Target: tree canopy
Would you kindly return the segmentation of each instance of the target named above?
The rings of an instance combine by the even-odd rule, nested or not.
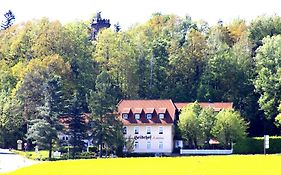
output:
[[[57,120],[61,114],[57,115],[51,112],[57,108],[64,108],[62,113],[70,113],[66,107],[73,97],[78,94],[79,114],[92,112],[93,119],[105,116],[113,111],[121,98],[132,99],[166,99],[170,98],[177,102],[188,101],[203,101],[207,102],[224,101],[233,102],[235,108],[249,124],[249,136],[259,136],[265,134],[278,134],[275,124],[275,118],[279,114],[278,107],[280,103],[280,70],[281,21],[279,16],[259,16],[248,24],[242,19],[234,20],[228,24],[221,22],[212,26],[203,21],[196,21],[188,16],[181,17],[174,15],[156,13],[147,21],[141,24],[136,24],[125,30],[116,24],[116,31],[110,28],[102,30],[98,33],[96,40],[92,41],[90,23],[86,21],[79,21],[65,24],[45,18],[32,20],[21,24],[13,24],[4,30],[0,30],[0,109],[1,145],[9,146],[27,133],[27,124],[33,120],[41,119],[40,109],[47,109],[50,98],[46,98],[47,86],[54,89],[48,94],[54,98],[61,96],[60,105],[51,107],[49,113]],[[185,119],[203,126],[204,130],[202,135],[196,135],[196,140],[189,135],[183,136],[192,139],[193,145],[214,135],[210,130],[210,125],[204,120],[213,121],[212,111],[206,109],[201,113],[186,108],[183,113],[190,112],[193,117]],[[9,127],[12,122],[18,123],[15,128]],[[16,137],[10,137],[7,133],[14,134]]]

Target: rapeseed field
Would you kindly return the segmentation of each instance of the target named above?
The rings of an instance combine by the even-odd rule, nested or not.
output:
[[[163,157],[147,158],[113,158],[103,159],[81,160],[73,160],[49,162],[44,162],[28,167],[23,168],[4,175],[159,175],[233,175],[281,175],[281,155],[233,155],[229,156],[201,156],[179,157]]]

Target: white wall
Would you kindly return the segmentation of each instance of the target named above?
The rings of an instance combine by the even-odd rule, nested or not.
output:
[[[139,142],[139,146],[137,149],[133,149],[135,153],[172,153],[173,149],[173,138],[174,134],[173,129],[173,125],[149,125],[151,128],[151,134],[147,134],[146,127],[148,126],[144,125],[129,125],[131,126],[126,126],[127,128],[127,134],[125,134],[126,139],[127,138],[136,138],[136,140],[134,140]],[[134,129],[136,126],[139,127],[139,134],[134,134]],[[159,134],[159,126],[163,126],[163,134]],[[151,148],[147,150],[147,142],[150,141],[151,143]],[[163,149],[159,149],[159,142],[162,141],[163,143]],[[139,138],[142,137],[144,138]]]

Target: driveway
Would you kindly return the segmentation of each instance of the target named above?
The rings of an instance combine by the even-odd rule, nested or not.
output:
[[[27,166],[33,165],[34,164],[39,162],[31,160],[30,160],[23,157],[15,154],[6,149],[0,149],[0,173],[3,173],[16,170],[17,169]]]

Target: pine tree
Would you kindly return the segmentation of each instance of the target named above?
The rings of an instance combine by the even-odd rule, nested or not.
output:
[[[75,158],[75,154],[78,152],[81,152],[85,146],[85,142],[82,140],[87,138],[87,127],[85,119],[85,117],[83,114],[83,109],[81,101],[79,98],[79,93],[76,92],[73,97],[74,98],[69,101],[68,111],[67,114],[66,114],[69,119],[69,132],[71,136],[69,142],[73,147],[72,152],[72,158]]]
[[[93,123],[94,123],[92,130],[92,136],[97,142],[99,146],[99,156],[102,157],[103,145],[109,145],[113,144],[113,140],[118,134],[119,130],[117,126],[118,122],[115,115],[113,115],[117,103],[120,97],[120,91],[118,87],[114,85],[112,81],[107,73],[103,71],[98,76],[96,82],[96,91],[91,91],[88,100],[90,110],[92,114]]]
[[[39,118],[37,119],[31,120],[31,127],[28,128],[27,137],[28,139],[32,139],[37,144],[44,147],[48,148],[49,152],[49,159],[51,159],[52,151],[52,147],[53,141],[57,139],[58,131],[59,131],[63,128],[59,122],[59,116],[63,114],[63,111],[62,111],[64,103],[63,96],[61,89],[60,78],[59,76],[55,76],[51,78],[50,78],[45,82],[43,86],[44,92],[43,90],[44,102],[45,102],[43,106],[38,107],[37,110],[39,114]]]

